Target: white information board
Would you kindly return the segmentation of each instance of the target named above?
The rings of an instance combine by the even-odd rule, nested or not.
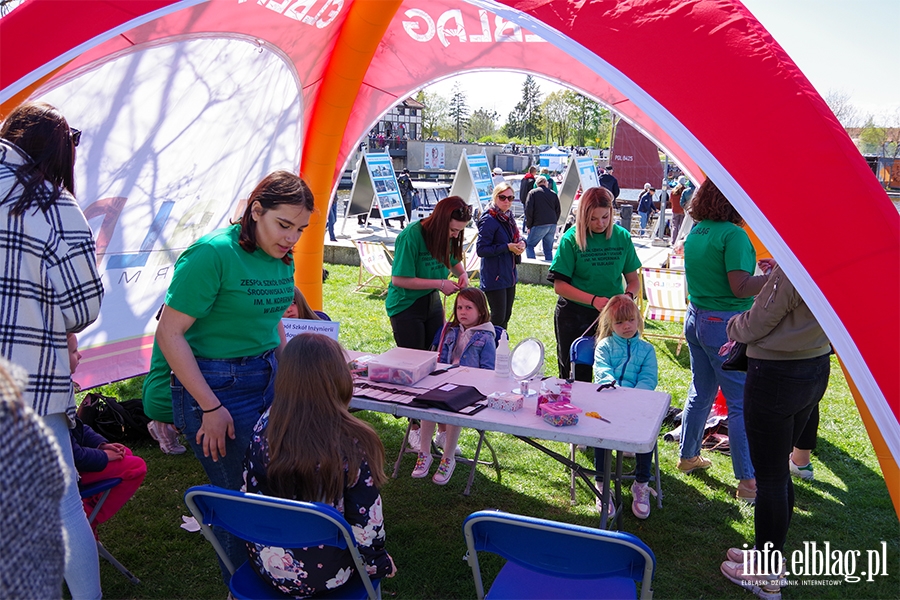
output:
[[[491,199],[494,187],[491,170],[488,165],[487,156],[483,154],[469,155],[465,154],[461,155],[456,175],[448,195],[456,195],[466,199],[468,203],[483,208]]]
[[[353,184],[344,219],[359,215],[368,215],[376,202],[382,219],[407,217],[390,156],[386,153],[369,153],[361,155],[357,171],[357,176]]]
[[[282,319],[287,342],[297,335],[308,333],[318,333],[329,337],[337,341],[340,327],[340,323],[335,321],[296,319],[287,319]]]

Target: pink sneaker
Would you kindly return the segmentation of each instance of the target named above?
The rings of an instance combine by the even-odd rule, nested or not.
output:
[[[425,454],[419,453],[417,459],[415,467],[411,475],[414,478],[423,478],[427,476],[433,461],[433,458],[431,454]]]
[[[448,482],[452,475],[456,465],[456,461],[454,455],[449,457],[445,457],[441,459],[438,469],[432,479],[435,484],[444,485]]]

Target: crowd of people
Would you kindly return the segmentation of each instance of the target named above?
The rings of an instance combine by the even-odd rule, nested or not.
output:
[[[295,173],[276,171],[263,178],[249,195],[241,220],[196,240],[178,257],[157,328],[143,400],[154,437],[173,454],[182,434],[212,484],[228,489],[331,504],[366,535],[358,539],[369,577],[391,577],[398,571],[385,547],[382,499],[384,448],[374,429],[348,412],[354,383],[339,343],[314,333],[286,341],[282,317],[318,318],[293,284],[293,250],[316,208],[309,186]],[[511,321],[521,253],[533,259],[540,240],[557,300],[553,317],[559,377],[651,390],[660,383],[654,347],[641,339],[643,324],[638,306],[640,262],[629,232],[613,221],[618,184],[589,188],[581,195],[574,223],[552,248],[561,208],[548,174],[531,173],[523,182],[526,232],[520,232],[511,209],[515,194],[509,183],[497,181],[490,204],[477,220],[480,285],[472,288],[462,262],[465,230],[472,220],[471,206],[458,195],[441,200],[429,217],[412,223],[398,234],[385,308],[397,347],[437,351],[441,363],[493,370],[496,345]],[[61,461],[46,472],[47,497],[59,506],[59,518],[40,525],[54,549],[64,548],[64,561],[50,551],[47,564],[60,568],[73,598],[101,598],[96,533],[87,519],[95,500],[81,500],[77,485],[115,475],[123,480],[92,526],[112,516],[142,484],[147,466],[125,446],[110,442],[76,419],[72,375],[78,364],[77,334],[97,319],[103,295],[92,232],[76,202],[73,169],[80,134],[49,104],[27,103],[14,110],[0,126],[0,210],[7,223],[2,240],[4,349],[0,369],[1,416],[14,415],[33,437],[50,436],[56,439]],[[681,177],[670,195],[695,221],[682,246],[690,301],[684,329],[691,360],[691,388],[685,405],[677,470],[687,474],[712,465],[700,450],[706,420],[719,388],[725,396],[737,497],[755,503],[755,548],[784,549],[793,508],[792,473],[811,478],[808,450],[814,446],[818,404],[828,384],[830,343],[805,303],[775,260],[757,260],[739,213],[709,178],[695,191]],[[283,593],[303,598],[341,585],[353,567],[347,551],[327,548],[275,548],[245,542],[219,527],[214,532],[234,565],[250,561],[259,576]],[[460,428],[423,421],[414,425],[417,456],[412,478],[427,478],[432,465],[431,442],[437,427],[443,453],[431,481],[444,486],[454,473]],[[778,582],[753,583],[741,550],[730,548],[720,570],[729,579],[770,599],[780,595]],[[637,454],[631,510],[638,519],[650,517],[650,454]],[[570,364],[569,347],[585,334],[596,337],[594,367]],[[747,372],[723,370],[724,355],[734,341],[747,344]],[[260,307],[245,287],[251,280],[272,303]],[[455,296],[449,316],[444,313],[440,295]]]

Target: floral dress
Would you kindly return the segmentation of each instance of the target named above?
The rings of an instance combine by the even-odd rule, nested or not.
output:
[[[281,592],[296,597],[307,597],[316,593],[336,588],[350,580],[355,574],[355,568],[349,551],[327,546],[307,548],[281,548],[247,542],[251,564],[256,572]],[[345,486],[343,498],[334,506],[351,525],[358,548],[367,566],[367,574],[374,578],[385,577],[391,570],[390,558],[384,548],[383,512],[379,489],[374,486],[369,465],[363,460],[355,477],[350,478],[345,460]],[[273,496],[268,488],[266,474],[269,458],[266,432],[269,414],[266,410],[255,427],[244,463],[244,492]]]

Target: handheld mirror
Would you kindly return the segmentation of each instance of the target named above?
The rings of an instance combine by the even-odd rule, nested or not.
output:
[[[518,380],[522,380],[531,378],[541,370],[544,360],[544,347],[541,341],[535,338],[526,338],[516,345],[510,356],[510,367],[514,377]]]

